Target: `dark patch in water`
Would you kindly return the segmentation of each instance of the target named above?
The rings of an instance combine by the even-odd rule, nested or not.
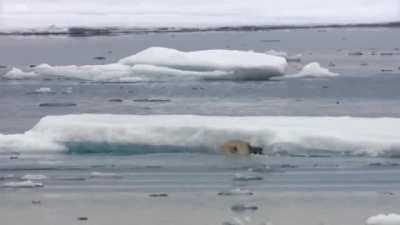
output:
[[[112,102],[119,103],[123,102],[123,99],[110,99],[107,101]]]
[[[132,101],[137,102],[143,102],[156,103],[160,103],[169,102],[172,100],[168,99],[135,99]]]
[[[73,107],[78,105],[76,103],[66,102],[64,103],[43,103],[39,104],[39,107]]]
[[[104,60],[107,58],[103,56],[95,56],[97,57],[93,57],[93,59],[98,60]]]
[[[168,194],[162,193],[158,193],[160,194],[150,194],[149,197],[168,197]]]

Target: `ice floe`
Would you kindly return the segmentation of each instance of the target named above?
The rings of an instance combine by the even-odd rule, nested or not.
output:
[[[20,69],[14,67],[4,75],[3,76],[4,79],[16,80],[29,79],[36,78],[38,75],[34,72],[30,71],[30,72],[23,71]]]
[[[0,135],[0,152],[24,151],[35,152],[47,151],[52,152],[65,151],[74,146],[84,149],[92,145],[102,146],[99,151],[108,146],[113,149],[121,147],[127,149],[136,149],[129,146],[142,146],[168,146],[189,149],[196,148],[217,150],[221,144],[228,140],[238,139],[263,148],[266,155],[276,152],[284,152],[292,154],[310,150],[314,155],[316,151],[350,155],[395,156],[400,155],[400,136],[397,131],[397,127],[400,127],[400,118],[369,118],[347,117],[307,117],[263,116],[241,117],[219,116],[173,115],[118,115],[96,114],[79,114],[77,115],[47,116],[43,118],[30,130],[22,134]],[[170,149],[163,147],[159,149]],[[301,153],[307,155],[306,151]]]
[[[22,180],[41,180],[48,179],[48,177],[44,175],[40,174],[27,174],[21,177]]]
[[[266,80],[272,77],[283,75],[287,66],[287,62],[285,58],[251,51],[225,50],[208,50],[185,52],[174,49],[159,47],[151,47],[131,56],[122,59],[115,63],[100,65],[81,65],[53,66],[46,64],[39,65],[32,69],[35,75],[48,76],[54,76],[96,81],[110,81],[133,82],[154,80],[189,79],[218,80]]]
[[[329,69],[323,67],[322,68],[320,64],[316,62],[312,62],[304,66],[301,71],[295,74],[287,75],[286,75],[282,78],[324,78],[335,77],[339,75],[340,74],[329,71]]]
[[[42,183],[38,182],[34,182],[30,180],[26,180],[28,181],[12,182],[8,182],[3,184],[2,187],[9,188],[32,188],[43,187],[44,185]]]
[[[366,221],[366,225],[400,225],[400,215],[398,214],[380,214],[375,216],[369,217]]]

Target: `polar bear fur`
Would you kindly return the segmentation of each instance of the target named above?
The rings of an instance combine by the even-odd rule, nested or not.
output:
[[[238,140],[230,140],[228,141],[227,141],[220,146],[220,151],[225,154],[234,154],[243,155],[258,154],[262,154],[262,148],[256,147],[251,146],[250,143],[244,141]]]

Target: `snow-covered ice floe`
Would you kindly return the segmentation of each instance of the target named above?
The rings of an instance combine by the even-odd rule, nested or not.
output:
[[[30,180],[26,180],[28,181],[12,182],[8,182],[3,184],[2,187],[7,188],[32,188],[43,187],[44,185],[42,183],[38,182],[34,182]]]
[[[43,0],[37,1],[15,0],[1,0],[0,5],[0,33],[43,34],[55,33],[76,34],[107,34],[111,32],[144,31],[158,31],[181,30],[186,28],[195,29],[211,29],[221,27],[227,28],[255,26],[260,27],[331,25],[386,23],[399,20],[398,7],[398,0],[377,1],[373,0],[356,0],[350,1],[340,0],[332,1],[304,0],[300,1],[288,0],[273,1],[269,0],[251,0],[243,1],[221,0],[217,1],[207,0],[202,1],[190,0],[149,0],[145,1],[137,0],[88,0],[84,1],[76,0]]]
[[[64,66],[51,66],[47,64],[42,64],[32,69],[34,72],[26,72],[19,71],[20,76],[13,76],[17,79],[22,79],[24,73],[32,74],[32,77],[24,76],[31,79],[37,75],[46,76],[55,76],[96,81],[128,81],[133,82],[137,81],[183,79],[222,80],[266,80],[272,77],[283,75],[287,66],[287,62],[285,58],[251,51],[225,50],[204,50],[200,51],[184,52],[173,49],[158,47],[151,47],[131,56],[122,59],[115,63],[103,65],[88,65],[78,66],[74,65]],[[11,79],[12,75],[6,75],[7,78]]]
[[[380,214],[378,215],[367,218],[366,225],[400,225],[400,215],[398,214]]]
[[[13,67],[15,68],[13,68],[5,74],[3,76],[4,79],[16,80],[25,79],[29,79],[36,78],[38,75],[34,72],[31,71],[27,72],[23,71],[20,69]]]
[[[263,147],[265,154],[282,152],[295,154],[300,151],[309,152],[321,151],[328,153],[346,155],[363,155],[393,157],[400,156],[400,134],[398,130],[400,123],[400,118],[367,118],[345,117],[284,117],[265,116],[243,117],[216,116],[176,115],[118,115],[96,114],[78,114],[80,115],[47,116],[41,119],[38,124],[24,134],[0,135],[0,152],[61,152],[70,151],[78,153],[82,152],[121,151],[125,153],[137,154],[138,148],[142,153],[152,153],[157,146],[163,151],[182,149],[186,151],[194,150],[207,151],[218,151],[221,145],[228,140],[241,140],[249,142],[253,146]]]

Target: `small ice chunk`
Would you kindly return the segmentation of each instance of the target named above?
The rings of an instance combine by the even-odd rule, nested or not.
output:
[[[47,87],[41,87],[32,92],[34,94],[55,94],[54,90],[53,92],[51,88]]]
[[[234,180],[239,181],[252,181],[263,180],[263,177],[253,174],[244,174],[238,173],[234,175]]]
[[[269,50],[265,52],[266,54],[270,55],[277,56],[285,58],[288,58],[288,54],[286,52],[282,51],[278,51],[271,49],[273,50]]]
[[[248,172],[256,172],[261,173],[272,172],[274,171],[270,166],[262,165],[264,166],[259,166],[248,168]]]
[[[92,172],[91,174],[90,172],[90,177],[95,178],[122,178],[122,176],[115,173],[111,173],[99,172]]]
[[[283,51],[269,50],[265,52],[266,54],[276,56],[285,58],[288,62],[300,62],[301,60],[302,54],[289,55],[289,54]]]
[[[61,93],[64,94],[72,94],[72,87],[68,87]]]
[[[308,64],[305,66],[303,68],[298,74],[287,75],[282,78],[316,78],[335,77],[339,75],[339,74],[329,71],[329,69],[321,67],[319,63],[315,62]]]
[[[44,185],[42,183],[38,182],[34,182],[30,180],[25,180],[27,181],[13,182],[8,182],[3,184],[2,186],[8,188],[32,188],[43,187]]]
[[[13,80],[29,79],[34,78],[38,76],[35,72],[26,72],[14,67],[11,70],[4,75],[3,74],[3,78]]]
[[[380,214],[375,216],[369,217],[366,221],[366,225],[400,225],[400,215],[398,214]]]
[[[20,178],[23,180],[43,180],[48,178],[47,176],[39,174],[27,174],[23,176]]]

